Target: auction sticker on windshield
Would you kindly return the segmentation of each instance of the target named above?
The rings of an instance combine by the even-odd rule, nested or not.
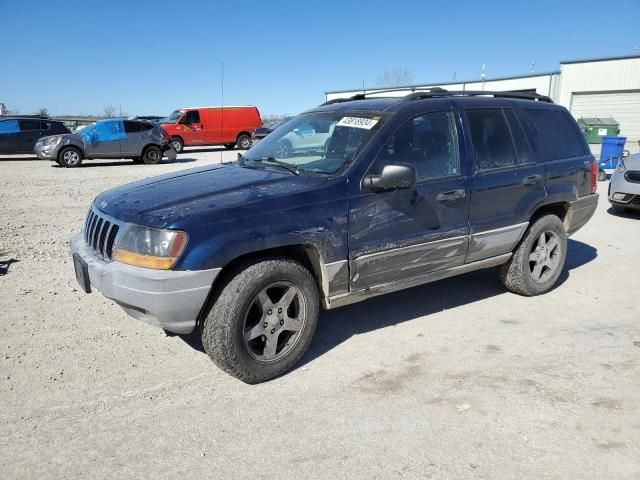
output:
[[[372,118],[356,117],[344,117],[339,121],[337,122],[336,126],[348,127],[365,129],[369,130],[370,129],[377,124],[379,118],[377,117]]]

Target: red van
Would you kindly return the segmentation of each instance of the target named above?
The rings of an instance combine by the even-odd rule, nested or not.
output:
[[[226,106],[224,107],[206,107],[184,108],[175,111],[168,117],[162,120],[161,126],[170,135],[174,148],[178,153],[182,152],[184,146],[217,145],[223,145],[228,149],[232,149],[237,145],[239,149],[248,149],[251,144],[251,133],[253,129],[262,127],[261,117],[256,106]]]

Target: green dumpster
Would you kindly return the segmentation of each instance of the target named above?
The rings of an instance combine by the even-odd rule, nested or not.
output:
[[[610,117],[589,117],[591,118],[583,117],[578,120],[578,123],[586,138],[589,144],[601,144],[603,136],[618,136],[620,132],[619,123],[614,119]]]

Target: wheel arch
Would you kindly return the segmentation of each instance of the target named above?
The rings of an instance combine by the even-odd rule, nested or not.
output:
[[[238,133],[236,137],[236,143],[242,135],[245,135],[251,138],[251,133],[247,131],[242,131]]]
[[[329,282],[322,256],[318,248],[312,244],[299,243],[274,247],[245,253],[235,257],[224,266],[214,281],[206,301],[198,316],[197,325],[201,326],[222,289],[244,264],[268,258],[279,257],[289,258],[297,261],[307,268],[314,278],[321,302],[329,296]]]

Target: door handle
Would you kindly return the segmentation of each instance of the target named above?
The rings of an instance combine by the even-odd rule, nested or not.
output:
[[[525,177],[522,182],[523,185],[534,185],[538,183],[542,180],[542,176],[540,175],[530,175],[532,176]]]
[[[451,201],[464,198],[466,194],[465,190],[461,189],[460,189],[439,193],[436,198],[436,200],[441,202],[446,201]]]

